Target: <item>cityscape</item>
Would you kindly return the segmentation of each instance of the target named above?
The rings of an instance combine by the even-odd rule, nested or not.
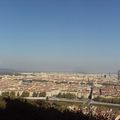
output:
[[[120,70],[116,73],[82,73],[60,72],[5,72],[1,73],[0,78],[0,96],[4,98],[5,99],[12,99],[15,105],[15,100],[23,99],[22,101],[26,100],[30,102],[36,102],[33,104],[37,104],[40,108],[41,104],[44,106],[47,104],[47,109],[52,108],[61,109],[65,110],[68,109],[69,111],[78,112],[82,107],[82,112],[86,117],[91,111],[91,115],[96,116],[96,119],[100,119],[101,115],[102,116],[107,120],[111,120],[111,119],[116,117],[117,119],[119,118],[120,98]],[[2,102],[0,106],[4,107],[5,106]],[[43,103],[41,103],[41,102],[44,101],[49,103]],[[23,110],[27,109],[23,107]],[[52,117],[54,116],[56,115],[52,115]],[[57,108],[55,107],[60,106]],[[47,114],[49,113],[44,113]],[[46,119],[48,118],[43,118]]]
[[[120,0],[0,0],[0,120],[120,120],[120,46]]]
[[[71,93],[75,95],[77,99],[78,98],[88,98],[92,87],[93,89],[92,98],[95,98],[99,96],[110,97],[120,97],[120,72],[119,70],[118,74],[109,74],[111,73],[105,74],[106,73],[100,74],[74,73],[66,73],[50,72],[30,73],[22,73],[10,75],[0,75],[0,95],[5,92],[15,92],[15,96],[17,96],[19,94],[21,96],[23,92],[28,92],[29,94],[28,98],[29,97],[34,97],[34,93],[37,93],[37,96],[35,97],[39,97],[39,94],[45,92],[45,96],[43,97],[52,97],[56,96],[61,93]]]

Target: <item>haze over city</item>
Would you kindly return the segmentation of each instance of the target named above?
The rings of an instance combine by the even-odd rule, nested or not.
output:
[[[18,1],[14,0],[5,0],[0,2],[0,68],[6,68],[18,70],[39,71],[56,71],[89,72],[116,72],[120,67],[120,58],[119,54],[120,48],[120,33],[119,35],[120,27],[120,6],[119,8],[120,2],[119,0],[89,0],[58,0],[22,0]]]

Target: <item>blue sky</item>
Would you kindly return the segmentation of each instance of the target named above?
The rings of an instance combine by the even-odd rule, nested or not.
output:
[[[8,68],[20,70],[49,71],[69,71],[92,72],[116,72],[120,67],[120,21],[120,1],[118,0],[19,0],[1,0],[0,3],[0,68]]]

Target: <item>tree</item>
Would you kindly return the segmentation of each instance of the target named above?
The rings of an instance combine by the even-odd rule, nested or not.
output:
[[[2,96],[4,97],[8,97],[9,96],[9,92],[2,92]]]
[[[6,103],[1,97],[0,99],[0,109],[5,109],[6,107]]]
[[[20,95],[18,91],[17,96],[18,98]]]
[[[64,98],[71,99],[75,99],[76,97],[76,95],[72,93],[62,93],[64,94],[60,93],[56,96],[59,98]]]
[[[10,92],[10,96],[11,98],[15,98],[15,91],[11,91],[13,92]]]
[[[46,101],[50,100],[49,99],[48,95],[46,98]]]
[[[99,89],[100,95],[102,95],[102,89],[101,88]]]
[[[32,96],[34,97],[38,97],[38,93],[35,92],[34,91]]]
[[[104,75],[104,78],[108,77],[106,76],[108,75]]]
[[[22,97],[29,97],[29,92],[23,92],[21,96]]]
[[[39,92],[39,97],[46,97],[46,92],[41,92],[40,94]]]

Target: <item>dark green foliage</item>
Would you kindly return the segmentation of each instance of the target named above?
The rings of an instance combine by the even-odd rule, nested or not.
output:
[[[8,97],[9,96],[9,92],[2,92],[2,97]]]
[[[29,97],[29,92],[23,92],[21,96],[22,97]]]
[[[17,97],[20,97],[19,91],[17,94]]]
[[[10,96],[11,98],[15,98],[15,92],[13,90],[11,93],[10,91]]]
[[[6,105],[6,107],[5,109],[1,109],[0,107],[0,120],[105,120],[103,119],[97,118],[93,116],[87,115],[85,115],[81,112],[83,111],[78,112],[74,112],[67,110],[67,109],[61,112],[61,111],[53,107],[56,106],[56,104],[54,104],[54,106],[51,103],[43,101],[30,101],[32,102],[22,99],[15,99],[11,100],[10,98],[6,98],[4,99],[3,99]]]
[[[0,109],[5,109],[6,107],[6,102],[2,99],[4,98],[0,97]]]
[[[108,75],[104,75],[104,78],[108,77],[106,76]]]
[[[46,92],[41,92],[40,94],[39,92],[39,97],[46,97]]]
[[[102,94],[102,89],[99,89],[99,92],[101,96]]]
[[[46,100],[47,102],[49,99],[47,95]]]
[[[113,98],[109,98],[105,97],[107,98],[103,97],[101,97],[99,96],[93,99],[96,101],[108,103],[120,104],[120,97]]]
[[[55,97],[61,98],[74,99],[76,98],[76,95],[71,93],[62,93],[64,94],[60,93]]]
[[[37,92],[33,92],[33,96],[32,94],[33,97],[38,97],[38,93]]]

